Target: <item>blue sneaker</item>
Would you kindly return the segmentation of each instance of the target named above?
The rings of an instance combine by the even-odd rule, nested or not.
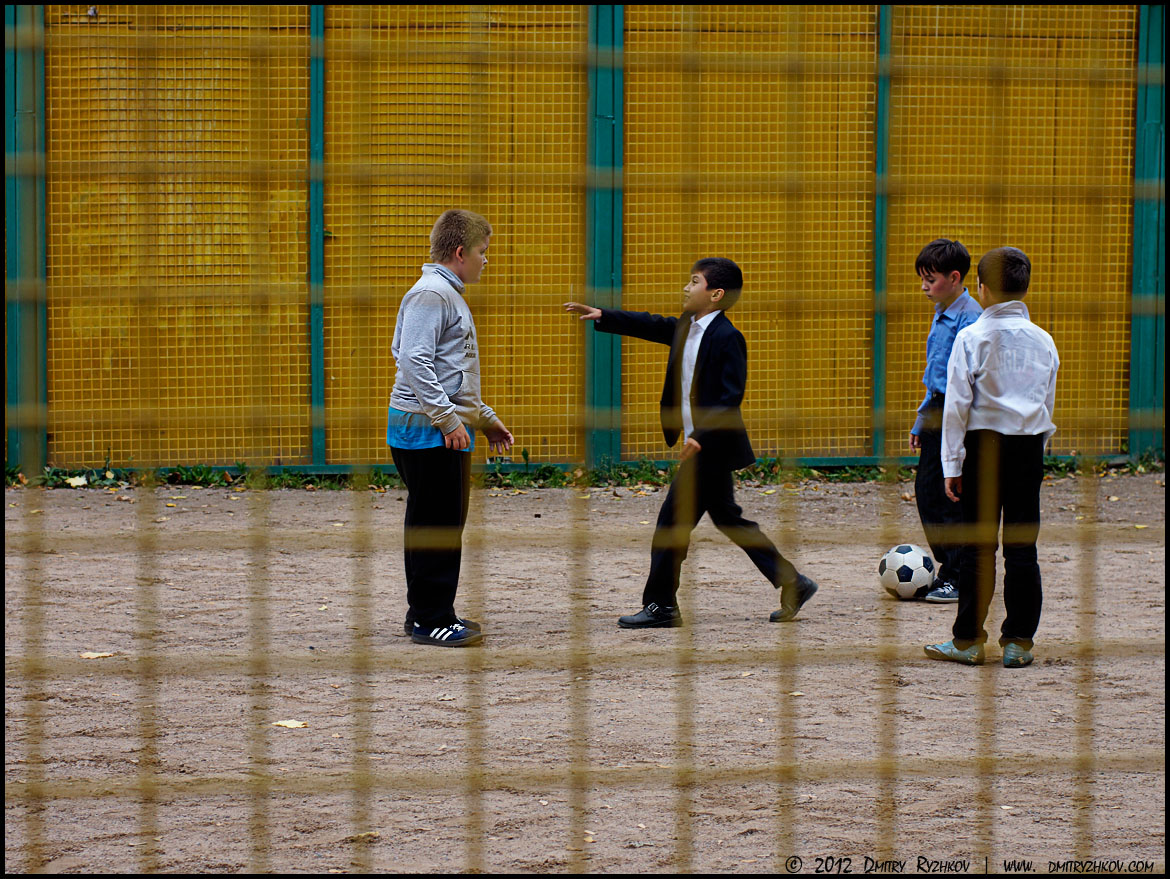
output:
[[[1031,664],[1034,658],[1031,652],[1027,650],[1015,643],[1009,643],[1003,646],[1003,666],[1006,668],[1021,668]]]
[[[482,633],[467,627],[458,622],[443,626],[438,626],[427,629],[415,622],[412,627],[411,640],[415,643],[449,647],[465,647],[479,643],[482,639]]]
[[[944,582],[927,592],[923,599],[927,602],[936,603],[957,603],[959,599],[958,589],[953,584]]]
[[[955,646],[953,640],[945,643],[925,646],[924,650],[927,656],[935,660],[951,661],[971,665],[982,665],[985,659],[984,650],[982,644],[975,644],[968,648],[961,650]]]

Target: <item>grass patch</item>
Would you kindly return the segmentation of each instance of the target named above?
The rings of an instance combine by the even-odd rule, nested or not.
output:
[[[378,467],[351,474],[317,474],[286,471],[274,473],[238,461],[232,468],[217,469],[203,464],[153,470],[111,468],[108,457],[103,467],[86,469],[45,468],[42,474],[28,479],[16,466],[6,465],[6,487],[30,486],[52,488],[107,488],[161,485],[244,488],[254,490],[383,490],[404,488],[401,478]],[[678,464],[661,465],[645,458],[635,462],[605,462],[595,470],[582,467],[567,469],[548,463],[532,464],[525,448],[522,467],[503,468],[502,462],[496,461],[474,477],[477,486],[497,489],[651,485],[660,487],[671,483]],[[913,480],[916,468],[854,465],[808,467],[794,466],[776,458],[761,458],[752,466],[736,473],[739,483],[749,485],[781,484],[808,480],[832,483],[903,482]],[[1069,458],[1045,457],[1044,474],[1056,478],[1091,474],[1164,472],[1165,462],[1163,457],[1147,454],[1136,459],[1075,456]]]

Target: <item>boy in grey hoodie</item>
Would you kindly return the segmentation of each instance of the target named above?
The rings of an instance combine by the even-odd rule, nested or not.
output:
[[[462,533],[467,517],[475,427],[483,432],[495,452],[507,451],[513,444],[513,436],[480,396],[480,371],[474,318],[463,296],[465,285],[477,282],[485,265],[492,229],[487,220],[469,210],[448,210],[439,217],[430,234],[432,262],[423,265],[421,278],[405,295],[399,309],[391,351],[398,367],[389,407],[387,440],[396,466],[408,489],[404,526],[404,554],[408,607],[405,629],[415,643],[455,647],[478,643],[482,637],[479,624],[458,617],[453,608],[460,570]]]

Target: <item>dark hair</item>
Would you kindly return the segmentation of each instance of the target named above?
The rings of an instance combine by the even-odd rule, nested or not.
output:
[[[916,260],[915,269],[920,276],[928,272],[935,272],[947,275],[954,271],[958,271],[962,280],[970,270],[971,260],[968,250],[958,241],[941,238],[933,241],[922,248]]]
[[[1023,251],[1014,247],[999,247],[984,254],[978,265],[979,282],[999,294],[1010,297],[1021,297],[1027,293],[1030,282],[1031,262]]]
[[[695,263],[691,271],[701,273],[705,278],[708,289],[717,289],[721,288],[725,291],[724,296],[718,304],[719,308],[726,309],[734,305],[740,296],[743,285],[743,275],[737,264],[730,259],[719,257],[698,259]]]

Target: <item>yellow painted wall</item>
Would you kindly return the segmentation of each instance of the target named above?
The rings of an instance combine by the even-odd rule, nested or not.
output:
[[[307,7],[101,6],[97,21],[81,5],[46,8],[50,461],[62,467],[194,464],[310,463],[307,225],[309,51]],[[328,463],[388,463],[384,410],[395,375],[390,346],[398,303],[426,260],[430,223],[446,207],[471,207],[496,226],[484,281],[470,290],[483,357],[484,393],[536,461],[580,461],[585,333],[558,305],[585,292],[587,9],[581,6],[329,6],[326,11],[325,367]],[[745,269],[745,296],[730,314],[750,346],[746,415],[757,453],[823,457],[871,455],[877,7],[671,6],[625,6],[624,307],[677,314],[689,267],[697,256],[728,255]],[[1021,246],[1034,262],[1029,308],[1063,353],[1054,452],[1117,452],[1126,438],[1136,7],[893,7],[890,136],[888,454],[903,454],[918,399],[931,313],[913,272],[914,255],[932,237],[959,237],[977,257],[999,243]],[[666,458],[656,415],[666,348],[630,339],[623,343],[623,456]]]

